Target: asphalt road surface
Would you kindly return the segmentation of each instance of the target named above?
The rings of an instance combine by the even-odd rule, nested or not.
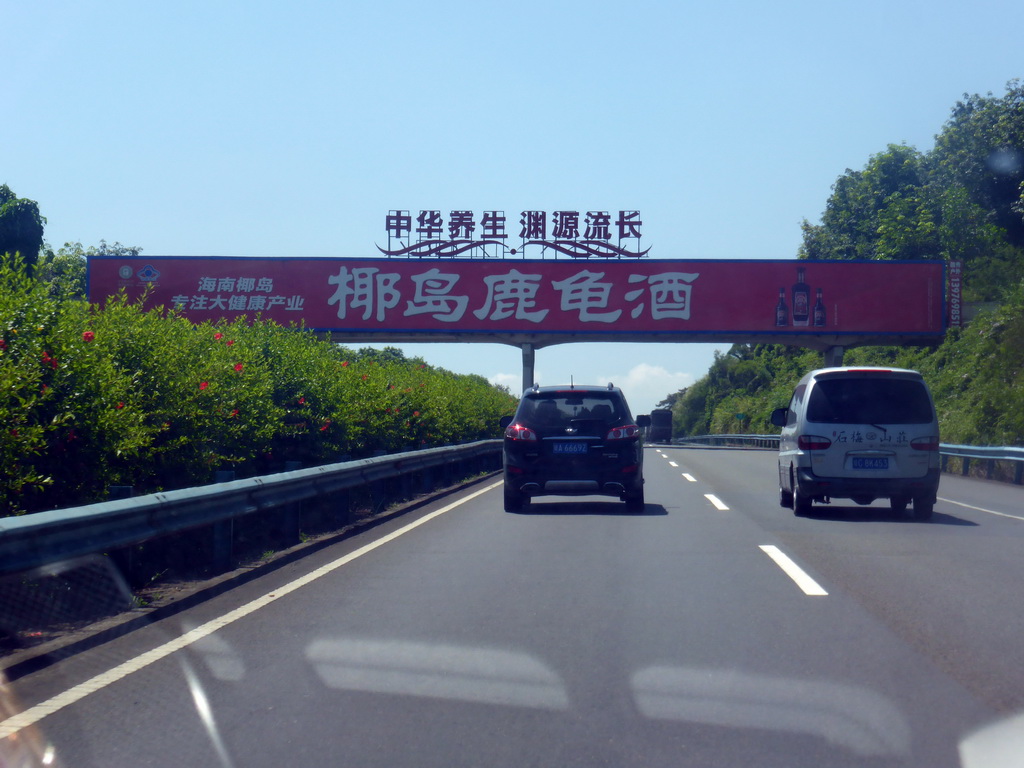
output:
[[[504,513],[500,483],[494,477],[255,579],[189,610],[23,677],[10,686],[23,711],[0,724],[8,756],[38,740],[54,766],[510,766],[745,766],[1020,766],[1024,748],[1024,571],[1024,489],[944,475],[933,521],[922,523],[891,513],[883,501],[864,508],[838,501],[803,519],[778,506],[774,452],[647,448],[647,505],[643,515],[627,515],[623,503],[601,497],[540,499],[524,514]]]

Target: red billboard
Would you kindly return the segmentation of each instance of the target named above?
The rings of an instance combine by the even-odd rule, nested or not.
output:
[[[392,333],[403,338],[457,337],[554,334],[596,340],[609,336],[751,336],[850,335],[930,337],[942,335],[945,325],[944,263],[938,262],[710,260],[478,260],[431,259],[128,257],[89,258],[89,298],[97,303],[122,290],[132,299],[147,293],[146,305],[172,307],[195,322],[259,315],[285,325],[302,321],[307,328],[357,336]]]

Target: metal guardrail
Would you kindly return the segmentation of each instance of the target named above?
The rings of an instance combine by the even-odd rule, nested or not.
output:
[[[258,512],[277,512],[286,518],[282,528],[298,534],[297,508],[303,501],[343,494],[359,487],[485,460],[500,456],[501,440],[486,440],[459,446],[441,447],[329,465],[228,482],[15,517],[0,518],[0,573],[18,573],[84,555],[113,551],[165,536],[194,529],[209,528],[212,532],[215,567],[226,570],[231,557],[231,521]],[[1013,482],[1021,484],[1024,473],[1024,448],[940,444],[943,470],[948,472],[948,459],[960,459],[962,475],[969,474],[972,462],[985,461],[987,477],[994,477],[998,462],[1013,462]],[[779,435],[698,435],[674,440],[674,444],[771,449],[778,447]],[[433,485],[429,477],[423,485]]]
[[[940,447],[941,465],[942,471],[949,472],[949,458],[961,459],[960,473],[966,476],[970,474],[973,463],[980,461],[984,462],[986,477],[990,479],[996,477],[999,462],[1011,462],[1012,483],[1020,485],[1024,479],[1024,448],[1014,447],[989,447],[949,444],[941,443]],[[725,434],[693,436],[673,439],[673,443],[679,445],[693,444],[717,447],[778,448],[779,442],[779,435],[758,435]]]
[[[484,471],[491,458],[501,455],[501,440],[486,440],[457,446],[441,447],[298,470],[228,482],[15,517],[0,518],[0,573],[18,573],[89,554],[109,552],[175,533],[203,528],[212,530],[215,567],[225,571],[231,560],[231,521],[257,512],[274,511],[294,519],[280,526],[298,539],[298,507],[302,501],[341,494],[358,487],[445,469],[455,479],[453,470]],[[433,478],[427,477],[423,486],[433,486]],[[343,517],[348,517],[347,500]]]
[[[986,478],[992,479],[995,475],[998,467],[998,462],[1011,462],[1014,483],[1020,485],[1024,479],[1024,448],[1014,447],[988,447],[948,444],[940,444],[940,453],[942,457],[942,471],[948,471],[949,458],[961,458],[961,474],[966,475],[970,474],[972,463],[978,461],[984,461]]]
[[[720,434],[722,435],[706,435],[677,438],[673,440],[673,444],[684,445],[691,443],[713,447],[747,447],[769,449],[777,449],[779,445],[779,435]]]

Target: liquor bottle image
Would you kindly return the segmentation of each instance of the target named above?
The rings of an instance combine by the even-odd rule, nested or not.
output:
[[[811,307],[810,302],[810,288],[805,281],[805,267],[797,267],[797,281],[792,288],[792,324],[795,326],[807,326],[809,323]]]
[[[816,327],[822,327],[826,326],[826,308],[823,301],[821,288],[817,288],[816,293],[816,302],[813,308],[812,316],[813,315],[812,323]]]
[[[780,327],[789,325],[789,310],[785,300],[785,288],[779,288],[779,297],[775,312],[776,312],[775,325]]]

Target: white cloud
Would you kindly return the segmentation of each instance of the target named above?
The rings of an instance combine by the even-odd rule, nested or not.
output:
[[[624,379],[611,376],[599,377],[599,381],[610,381],[622,389],[634,414],[648,413],[667,396],[693,384],[697,378],[694,374],[683,372],[672,372],[662,366],[640,363],[629,370]]]
[[[492,385],[502,385],[508,388],[511,393],[515,395],[519,395],[522,384],[522,374],[498,373],[489,377],[488,380]]]

